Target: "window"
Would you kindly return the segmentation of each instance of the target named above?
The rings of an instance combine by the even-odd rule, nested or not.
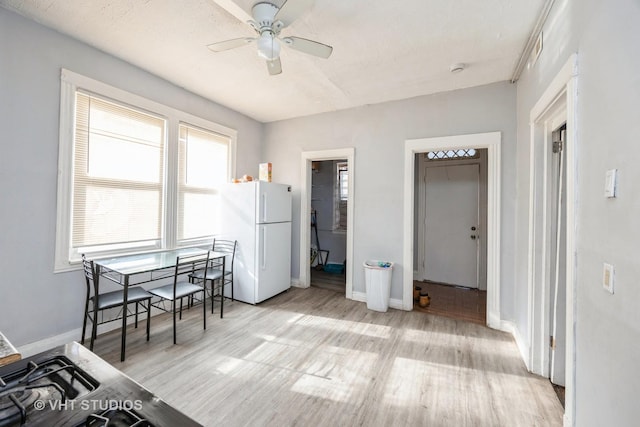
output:
[[[221,135],[185,124],[179,124],[179,131],[178,216],[177,214],[178,241],[186,241],[211,236],[218,232],[218,220],[216,207],[219,201],[218,196],[218,188],[228,180],[229,175],[227,162],[229,146],[227,138]]]
[[[349,182],[348,163],[343,161],[336,162],[334,161],[336,170],[335,180],[334,215],[334,231],[346,231],[347,227],[347,207]]]
[[[480,153],[475,149],[471,148],[469,149],[446,150],[440,151],[434,151],[426,153],[427,160],[438,160],[459,159],[478,158]]]
[[[61,83],[60,146],[55,271],[72,270],[82,253],[98,256],[146,251],[183,246],[208,244],[218,231],[217,208],[219,187],[232,176],[236,134],[233,130],[120,90],[63,69]]]
[[[163,164],[165,120],[161,118],[77,91],[76,96],[76,118],[74,150],[72,222],[72,248],[80,252],[84,250],[117,244],[121,246],[136,245],[147,245],[158,246],[162,236],[161,222],[163,210]]]

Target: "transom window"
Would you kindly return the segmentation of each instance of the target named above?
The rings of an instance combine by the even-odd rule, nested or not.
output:
[[[479,154],[477,150],[473,148],[467,149],[446,150],[438,151],[433,151],[425,153],[428,160],[440,160],[457,159],[478,158]]]
[[[235,131],[208,121],[120,90],[63,69],[61,83],[60,151],[59,158],[58,211],[56,239],[55,271],[72,270],[83,252],[94,257],[207,244],[219,230],[218,214],[219,189],[234,174]]]

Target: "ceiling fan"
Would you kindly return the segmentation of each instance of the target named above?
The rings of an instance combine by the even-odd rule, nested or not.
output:
[[[333,48],[325,44],[302,38],[290,36],[280,37],[280,31],[289,25],[306,9],[311,6],[314,0],[286,0],[280,8],[269,2],[258,2],[252,8],[252,17],[247,17],[246,21],[258,35],[257,37],[246,37],[232,39],[211,44],[206,47],[215,52],[220,52],[240,47],[256,42],[258,55],[266,60],[268,70],[271,75],[276,75],[282,72],[281,62],[279,57],[282,44],[299,51],[322,58],[327,58],[331,55]],[[244,22],[245,14],[238,7],[227,0],[214,0]]]

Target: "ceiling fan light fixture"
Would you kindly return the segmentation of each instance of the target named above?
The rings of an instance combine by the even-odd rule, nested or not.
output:
[[[281,48],[280,41],[276,38],[272,32],[266,31],[259,36],[257,43],[258,55],[263,58],[267,60],[273,60],[279,58]]]

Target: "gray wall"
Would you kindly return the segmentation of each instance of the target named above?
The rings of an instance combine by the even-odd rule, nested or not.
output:
[[[501,304],[503,317],[513,319],[513,304],[515,236],[514,232],[515,220],[516,143],[515,86],[508,83],[497,83],[484,86],[312,116],[265,124],[264,149],[264,161],[273,161],[274,181],[291,184],[294,191],[293,210],[292,277],[299,277],[300,166],[302,151],[355,147],[355,165],[350,175],[354,180],[354,276],[353,291],[364,292],[364,271],[359,267],[366,259],[381,259],[395,262],[392,283],[391,298],[402,299],[402,261],[404,145],[406,139],[498,131],[502,131],[502,272]]]
[[[572,53],[578,52],[577,157],[577,241],[576,376],[577,386],[575,423],[579,426],[624,426],[637,425],[640,413],[637,402],[640,389],[640,311],[637,306],[640,299],[640,245],[640,232],[635,222],[640,215],[640,169],[637,164],[640,157],[640,78],[638,72],[640,68],[640,2],[636,0],[564,0],[556,2],[544,31],[544,49],[537,65],[524,73],[518,84],[518,269],[516,303],[518,310],[517,323],[521,334],[527,337],[526,302],[526,254],[529,152],[529,111]],[[618,198],[604,199],[605,170],[614,168],[619,170]],[[615,265],[615,295],[610,295],[601,287],[603,262]]]
[[[37,24],[0,7],[0,121],[2,152],[0,156],[0,222],[3,228],[0,239],[0,330],[17,346],[68,332],[81,327],[85,288],[80,272],[53,274],[54,247],[55,243],[60,87],[60,71],[62,67],[167,105],[238,130],[237,172],[239,176],[245,173],[256,175],[260,156],[261,124],[240,114],[197,96],[113,57]]]

